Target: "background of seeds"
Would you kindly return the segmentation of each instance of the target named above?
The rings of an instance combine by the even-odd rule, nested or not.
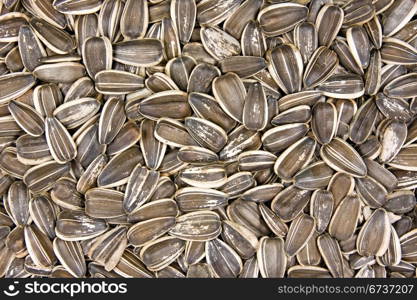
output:
[[[3,0],[0,4],[0,196],[0,277],[349,277],[414,277],[417,260],[416,201],[417,171],[417,49],[417,0],[301,0],[297,1],[249,0],[124,0]]]

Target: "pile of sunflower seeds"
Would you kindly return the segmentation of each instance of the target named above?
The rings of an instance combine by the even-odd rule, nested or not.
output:
[[[147,0],[1,0],[0,9],[0,277],[210,277],[416,277],[417,256],[417,215],[415,191],[417,183],[417,48],[417,0]]]

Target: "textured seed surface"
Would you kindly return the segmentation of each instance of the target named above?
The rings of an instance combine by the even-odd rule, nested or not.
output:
[[[326,278],[415,277],[417,264],[417,0],[0,0],[0,278],[117,278]]]

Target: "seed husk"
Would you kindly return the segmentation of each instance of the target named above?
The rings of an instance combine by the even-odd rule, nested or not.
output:
[[[302,80],[303,66],[303,62],[301,54],[299,50],[294,45],[290,44],[286,44],[278,46],[271,51],[267,53],[268,67],[269,71],[274,79],[278,85],[286,94],[290,94],[301,91]],[[281,72],[281,70],[288,70],[285,72]]]
[[[228,245],[224,242],[218,239],[216,239],[206,242],[206,260],[215,276],[219,278],[230,278],[237,277],[241,273],[243,266],[242,261],[239,255]]]
[[[284,276],[284,273],[287,266],[287,257],[284,250],[284,243],[283,239],[278,237],[272,238],[266,237],[262,237],[259,242],[259,247],[257,253],[257,259],[260,273],[263,278],[279,278]]]
[[[291,224],[288,231],[286,238],[284,247],[286,252],[290,257],[295,255],[305,246],[308,241],[312,236],[316,227],[316,223],[315,218],[309,215],[304,214],[300,214]]]
[[[264,33],[268,36],[273,36],[285,33],[291,30],[299,23],[303,22],[307,18],[308,10],[306,6],[300,4],[294,3],[281,3],[275,4],[262,9],[259,13],[257,19],[261,26]],[[281,19],[281,22],[275,22],[276,19]]]
[[[172,263],[183,251],[185,247],[185,242],[177,238],[166,236],[158,239],[145,245],[140,251],[140,258],[150,271],[157,271],[161,270]]]
[[[409,278],[416,275],[415,227],[416,223],[417,151],[417,84],[417,21],[413,19],[417,9],[416,0],[201,0],[33,0],[0,0],[0,221],[0,277],[15,278],[133,278],[289,277],[294,278]]]
[[[384,209],[379,208],[373,212],[373,213],[370,217],[362,227],[358,235],[357,241],[357,245],[358,253],[365,256],[375,255],[379,256],[383,255],[386,251],[389,245],[390,235],[390,225],[387,213]]]

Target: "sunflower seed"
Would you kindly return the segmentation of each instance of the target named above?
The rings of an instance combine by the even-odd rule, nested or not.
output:
[[[156,171],[149,171],[146,167],[142,167],[139,163],[131,172],[128,180],[125,195],[124,193],[123,206],[124,210],[128,213],[130,213],[135,210],[150,199],[156,187],[159,177],[159,173]]]
[[[88,190],[85,194],[85,211],[88,216],[95,218],[99,218],[104,219],[113,218],[125,215],[122,204],[123,200],[123,193],[109,189],[101,188],[93,188]]]
[[[228,194],[212,189],[204,188],[187,188],[180,189],[176,192],[175,197],[178,203],[180,209],[185,212],[199,210],[210,209],[214,209],[218,207],[222,206],[226,204],[228,199]]]
[[[329,166],[337,171],[345,172],[353,176],[358,177],[362,177],[366,175],[367,169],[365,164],[359,154],[347,143],[339,138],[334,138],[330,143],[325,145],[321,148],[320,153],[322,158]]]
[[[160,238],[145,245],[140,251],[140,258],[150,271],[157,271],[161,270],[170,264],[177,259],[180,254],[184,251],[185,245],[184,241],[174,237],[167,237],[169,236]]]
[[[72,211],[62,211],[58,216],[55,229],[57,237],[63,240],[68,241],[80,241],[90,239],[98,236],[106,232],[108,228],[108,224],[104,220],[91,218],[82,212]]]
[[[386,251],[389,245],[390,235],[390,225],[387,213],[384,209],[378,208],[380,209],[375,210],[369,219],[365,223],[362,227],[358,235],[357,241],[357,245],[358,253],[365,256],[375,255],[379,256],[383,255]]]
[[[53,242],[53,246],[54,252],[57,256],[59,260],[65,268],[69,272],[75,277],[79,278],[85,276],[87,269],[82,249],[79,242],[75,241],[66,241],[56,238]]]
[[[320,253],[329,271],[333,276],[337,278],[344,277],[343,261],[342,254],[339,244],[328,234],[326,233],[321,235],[317,238],[317,242]]]
[[[303,62],[301,54],[299,50],[294,45],[290,44],[286,44],[277,47],[270,51],[266,55],[269,63],[268,68],[273,78],[281,89],[287,94],[297,93],[301,91],[302,80],[303,66]],[[283,73],[282,70],[287,70]]]
[[[309,164],[315,149],[316,145],[316,141],[308,137],[306,137],[301,139],[292,145],[288,148],[280,155],[276,161],[274,166],[274,170],[277,175],[284,180],[289,180],[300,170]]]
[[[283,277],[287,266],[287,258],[285,254],[284,246],[284,242],[282,238],[278,237],[272,238],[266,237],[262,237],[259,242],[259,247],[257,253],[257,259],[260,273],[263,278],[278,278]]]
[[[298,214],[302,211],[309,201],[311,196],[311,191],[300,189],[291,184],[290,186],[278,193],[272,201],[271,205],[271,209],[285,222],[290,221],[296,218]]]
[[[299,23],[303,22],[307,18],[308,10],[306,6],[295,3],[280,3],[278,4],[274,4],[262,9],[259,13],[257,19],[261,26],[264,33],[268,36],[273,36],[282,34],[290,31]],[[282,22],[275,22],[278,18]]]
[[[215,239],[210,241],[206,242],[206,258],[207,262],[215,276],[219,278],[224,278],[237,277],[242,271],[243,266],[242,261],[239,255],[228,245],[224,242],[218,239]]]
[[[300,214],[291,224],[288,231],[286,238],[284,247],[286,252],[290,257],[295,255],[305,246],[308,241],[312,236],[316,227],[316,223],[315,219],[311,216],[304,214]]]
[[[113,57],[115,61],[125,64],[141,67],[146,67],[153,66],[158,64],[162,61],[163,57],[163,46],[161,42],[156,39],[147,38],[143,39],[138,39],[129,41],[125,41],[117,43],[113,46]]]
[[[251,20],[246,24],[241,34],[241,44],[242,54],[246,56],[252,56],[263,57],[266,51],[267,45],[261,27],[257,21]],[[250,1],[247,1],[249,6]]]

